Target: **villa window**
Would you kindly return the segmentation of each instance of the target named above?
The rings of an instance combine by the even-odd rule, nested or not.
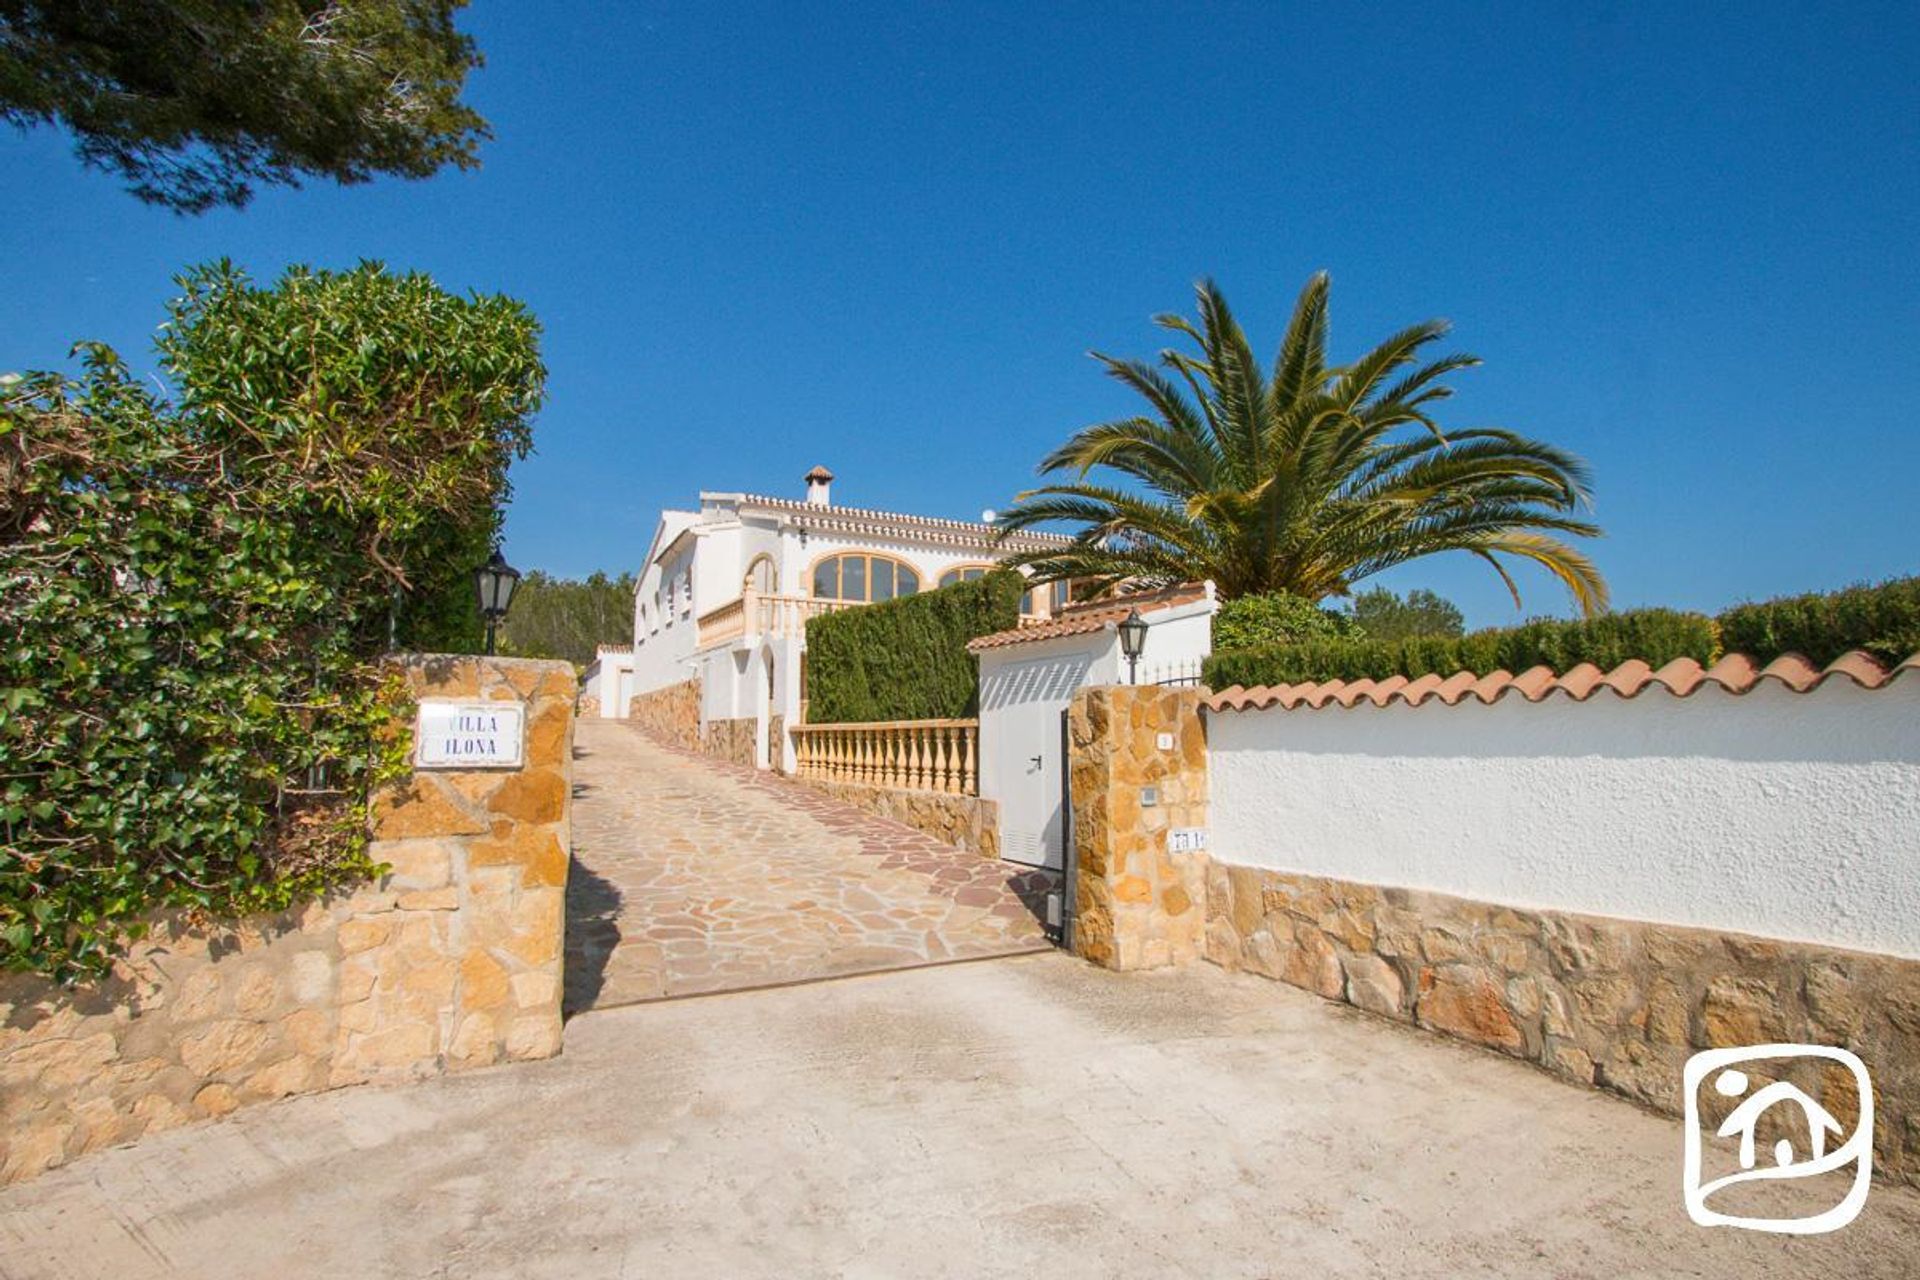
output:
[[[1039,616],[1042,593],[1053,603],[1050,612],[1058,612],[1068,600],[1068,583],[1057,582],[1049,586],[1030,589],[1023,594],[1020,610],[1022,616],[1030,618]],[[964,582],[975,581],[1001,566],[985,564],[954,566],[943,572],[938,581],[939,587],[944,588]]]
[[[995,567],[988,565],[965,565],[950,568],[941,575],[938,581],[938,586],[944,588],[963,582],[976,581]]]
[[[811,582],[814,598],[861,602],[877,602],[915,593],[919,590],[919,576],[910,566],[889,557],[859,553],[846,553],[823,559],[814,566]]]
[[[1041,615],[1041,601],[1045,599],[1047,616],[1057,615],[1070,604],[1078,600],[1079,583],[1069,580],[1056,581],[1029,589],[1022,598],[1021,612],[1024,617],[1036,617]]]
[[[778,574],[776,564],[770,555],[760,554],[753,559],[744,580],[744,586],[762,595],[778,593]]]

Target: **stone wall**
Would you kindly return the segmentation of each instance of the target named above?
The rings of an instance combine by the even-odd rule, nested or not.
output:
[[[1846,1046],[1866,1062],[1875,1086],[1875,1169],[1890,1178],[1920,1185],[1920,961],[1719,932],[1557,912],[1520,910],[1444,895],[1214,863],[1206,876],[1206,957],[1230,969],[1252,972],[1539,1064],[1569,1080],[1605,1088],[1674,1115],[1682,1112],[1682,1064],[1698,1049],[1785,1042]],[[1858,1099],[1844,1070],[1810,1067],[1795,1081],[1846,1125],[1857,1120]]]
[[[785,714],[775,713],[769,717],[768,740],[769,768],[785,775],[784,749],[787,743]]]
[[[1510,908],[1470,898],[1222,862],[1204,853],[1170,853],[1166,833],[1175,828],[1209,826],[1209,737],[1193,690],[1107,687],[1077,693],[1070,714],[1069,774],[1074,806],[1076,951],[1094,962],[1119,970],[1182,963],[1199,951],[1209,960],[1529,1061],[1576,1083],[1604,1088],[1670,1114],[1682,1114],[1683,1064],[1698,1049],[1784,1042],[1848,1047],[1866,1063],[1875,1085],[1875,1170],[1884,1177],[1920,1186],[1920,960],[1814,943],[1777,941],[1730,930],[1657,924],[1560,910]],[[1860,1114],[1851,1075],[1836,1067],[1811,1062],[1783,1071],[1847,1126]],[[1707,1123],[1716,1126],[1736,1100],[1702,1098]],[[1393,838],[1415,842],[1419,828],[1400,823]]]
[[[904,824],[941,841],[991,859],[999,858],[999,807],[995,801],[973,796],[926,791],[897,789],[803,777],[798,780],[841,801]]]
[[[1077,692],[1069,713],[1069,776],[1076,860],[1074,950],[1092,962],[1120,970],[1179,964],[1200,955],[1204,930],[1205,854],[1169,852],[1171,829],[1208,827],[1207,761],[1204,723],[1198,713],[1200,689],[1153,686],[1099,686]]]
[[[757,765],[758,721],[754,718],[710,720],[700,728],[700,748],[704,753],[750,768]]]
[[[690,751],[699,749],[701,742],[700,717],[701,683],[697,678],[634,696],[629,700],[628,715],[650,734],[670,744]]]
[[[270,1099],[368,1081],[401,1079],[558,1053],[575,678],[567,663],[483,658],[409,658],[400,663],[414,695],[521,701],[527,709],[526,765],[523,770],[420,773],[377,799],[372,857],[392,867],[381,880],[277,916],[211,923],[167,915],[97,984],[67,991],[24,975],[0,979],[0,1182],[12,1182],[96,1149]]]

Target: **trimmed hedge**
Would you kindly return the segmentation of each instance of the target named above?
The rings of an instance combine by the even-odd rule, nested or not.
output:
[[[977,712],[977,668],[965,645],[970,639],[1017,626],[1026,580],[1014,571],[995,571],[975,580],[866,607],[813,617],[807,624],[808,721],[826,723],[969,717]]]
[[[1751,654],[1764,661],[1794,651],[1823,666],[1850,650],[1864,649],[1885,663],[1896,663],[1920,651],[1920,576],[1890,580],[1876,585],[1860,585],[1829,593],[1815,593],[1735,606],[1718,615],[1726,651]]]
[[[1395,641],[1333,639],[1216,653],[1204,664],[1203,681],[1209,687],[1248,686],[1434,674],[1451,675],[1464,670],[1484,675],[1502,669],[1516,673],[1541,664],[1560,672],[1587,661],[1605,670],[1636,657],[1657,667],[1676,658],[1690,657],[1707,664],[1722,652],[1716,623],[1704,615],[1650,608],[1576,621],[1538,619],[1513,628],[1480,630],[1460,637],[1427,636]]]

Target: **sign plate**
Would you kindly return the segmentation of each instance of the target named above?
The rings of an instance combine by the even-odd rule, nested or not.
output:
[[[422,769],[521,768],[524,763],[524,707],[516,702],[466,702],[424,701],[419,704],[415,733],[415,765]]]
[[[1205,850],[1208,845],[1208,830],[1204,828],[1173,828],[1168,831],[1167,838],[1168,852],[1173,853],[1194,852]]]

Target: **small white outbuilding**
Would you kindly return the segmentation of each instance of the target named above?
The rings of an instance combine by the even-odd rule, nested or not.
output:
[[[581,705],[597,708],[594,714],[601,718],[626,718],[630,699],[637,693],[634,676],[634,659],[632,646],[603,645],[599,645],[595,657],[582,674]]]
[[[1119,684],[1198,684],[1202,662],[1211,652],[1211,621],[1218,607],[1212,582],[1073,604],[1052,618],[974,639],[968,646],[979,662],[979,707],[980,795],[998,803],[1002,857],[1030,865],[1062,869],[1068,832],[1066,788],[1066,713],[1074,693],[1084,686]],[[1122,649],[1120,627],[1136,609],[1147,628],[1137,662],[1129,662]]]

